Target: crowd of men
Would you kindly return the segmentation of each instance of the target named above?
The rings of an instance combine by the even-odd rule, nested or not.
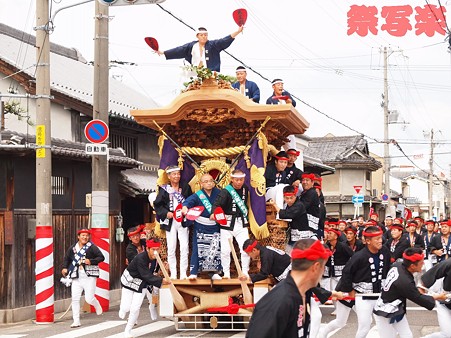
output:
[[[232,277],[230,269],[230,239],[235,239],[240,249],[242,273],[238,279],[254,283],[269,277],[274,277],[275,287],[256,303],[246,336],[250,338],[327,337],[329,333],[345,326],[351,310],[355,310],[359,322],[355,338],[365,338],[370,329],[373,315],[382,337],[413,337],[406,316],[406,299],[430,310],[436,307],[441,331],[427,336],[428,338],[451,337],[451,260],[450,219],[438,223],[432,220],[425,221],[420,217],[408,220],[386,216],[384,223],[378,221],[378,214],[372,212],[366,222],[362,216],[355,220],[327,219],[321,177],[312,173],[304,173],[294,165],[300,152],[288,146],[286,151],[280,151],[266,167],[266,201],[277,211],[277,218],[288,223],[287,244],[284,250],[262,245],[250,235],[248,218],[249,190],[245,183],[245,173],[238,169],[232,170],[230,183],[222,189],[217,188],[211,174],[203,174],[200,180],[201,189],[193,193],[187,182],[181,182],[180,168],[176,165],[165,168],[168,183],[158,187],[158,195],[149,198],[161,229],[165,231],[167,250],[167,266],[162,267],[159,255],[161,243],[157,238],[148,238],[142,227],[130,227],[127,232],[129,241],[126,251],[126,268],[121,276],[122,294],[118,317],[125,319],[128,314],[124,337],[133,337],[131,330],[136,324],[143,301],[147,296],[151,320],[157,319],[155,296],[162,284],[172,284],[171,279],[197,279],[203,271],[213,280]],[[76,243],[70,246],[64,258],[61,281],[67,286],[71,286],[73,321],[71,328],[80,327],[80,299],[84,290],[86,300],[101,315],[103,310],[94,295],[96,280],[100,273],[98,265],[105,259],[99,248],[90,241],[90,229],[80,229]],[[208,31],[202,27],[196,31],[196,40],[158,54],[170,59],[184,58],[193,65],[220,71],[220,52],[228,47],[243,30],[241,25],[238,30],[222,39],[208,41]],[[246,79],[247,71],[242,65],[236,69],[237,81],[231,86],[257,104],[260,100],[260,92],[257,84]],[[266,100],[266,104],[291,104],[296,107],[296,102],[284,88],[282,79],[276,79],[272,81],[273,94]],[[332,301],[335,308],[335,319],[320,328],[322,315],[318,304]],[[258,272],[249,273],[251,259],[257,261]],[[189,258],[189,230],[192,226],[192,252]],[[167,278],[161,277],[158,272],[168,267],[170,274]],[[180,250],[178,263],[176,256],[177,243]]]

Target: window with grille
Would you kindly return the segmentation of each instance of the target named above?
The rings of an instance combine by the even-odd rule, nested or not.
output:
[[[110,147],[113,148],[122,148],[125,152],[126,156],[135,159],[137,159],[137,139],[134,137],[124,135],[116,134],[111,134],[110,137]]]
[[[69,182],[69,178],[67,177],[57,176],[53,176],[51,177],[52,191],[52,195],[63,195],[67,194],[68,190]]]

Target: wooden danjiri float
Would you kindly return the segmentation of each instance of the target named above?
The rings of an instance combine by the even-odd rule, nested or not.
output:
[[[210,73],[208,77],[198,78],[168,106],[146,110],[135,110],[131,112],[137,122],[159,132],[160,162],[158,185],[167,183],[167,178],[164,172],[165,165],[178,163],[182,170],[182,179],[188,180],[194,192],[200,189],[199,178],[205,173],[210,173],[215,178],[218,187],[222,188],[229,183],[231,170],[238,168],[246,172],[246,183],[251,192],[249,210],[250,236],[258,239],[261,244],[283,249],[285,245],[286,222],[277,220],[273,211],[264,198],[266,189],[264,175],[266,160],[286,143],[289,135],[304,133],[309,124],[291,104],[268,105],[255,103],[231,87],[230,82],[219,78],[218,74]],[[183,329],[208,330],[244,330],[252,313],[253,305],[273,286],[270,279],[253,284],[242,282],[232,274],[232,279],[213,280],[206,278],[193,280],[174,280],[171,287],[165,286],[160,290],[159,305],[160,316],[175,317],[176,328],[180,329],[179,320],[184,322]],[[165,244],[164,233],[157,224],[154,231]],[[234,249],[233,253],[236,271],[242,272]],[[160,255],[165,256],[164,250]]]

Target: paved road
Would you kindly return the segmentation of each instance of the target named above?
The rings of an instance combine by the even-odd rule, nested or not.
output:
[[[76,338],[80,337],[113,338],[122,338],[125,324],[125,320],[120,320],[117,315],[118,305],[111,307],[110,311],[100,316],[93,314],[83,314],[82,319],[82,327],[75,329],[68,328],[72,322],[70,312],[63,319],[58,319],[62,314],[55,315],[55,323],[50,325],[36,325],[30,321],[12,325],[0,325],[0,338]],[[195,331],[182,330],[176,331],[173,321],[162,319],[154,322],[150,321],[147,306],[143,305],[138,324],[132,332],[136,337],[169,338],[192,338],[196,337],[241,338],[245,337],[245,332]],[[409,304],[408,318],[414,337],[416,338],[432,332],[438,331],[438,325],[435,311],[428,311]],[[345,338],[354,337],[356,330],[356,315],[352,311],[347,326],[330,337]],[[331,306],[325,306],[321,309],[323,313],[323,324],[335,318],[330,315],[333,310]],[[381,337],[374,326],[373,326],[367,338]]]

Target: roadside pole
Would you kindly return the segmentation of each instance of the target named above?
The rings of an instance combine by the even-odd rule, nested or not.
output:
[[[92,160],[92,237],[93,243],[97,245],[105,257],[105,261],[99,264],[100,272],[100,276],[97,281],[96,296],[105,312],[109,310],[109,293],[110,285],[109,281],[110,263],[110,240],[109,217],[109,178],[108,155],[93,155]],[[93,119],[100,119],[108,125],[109,99],[109,58],[108,49],[109,7],[95,0],[95,7],[94,68],[93,101]]]
[[[35,268],[36,286],[35,295],[36,309],[36,324],[54,323],[54,272],[53,249],[52,206],[52,190],[51,127],[50,100],[50,60],[49,21],[49,0],[36,0],[36,118],[36,237],[36,264]]]

